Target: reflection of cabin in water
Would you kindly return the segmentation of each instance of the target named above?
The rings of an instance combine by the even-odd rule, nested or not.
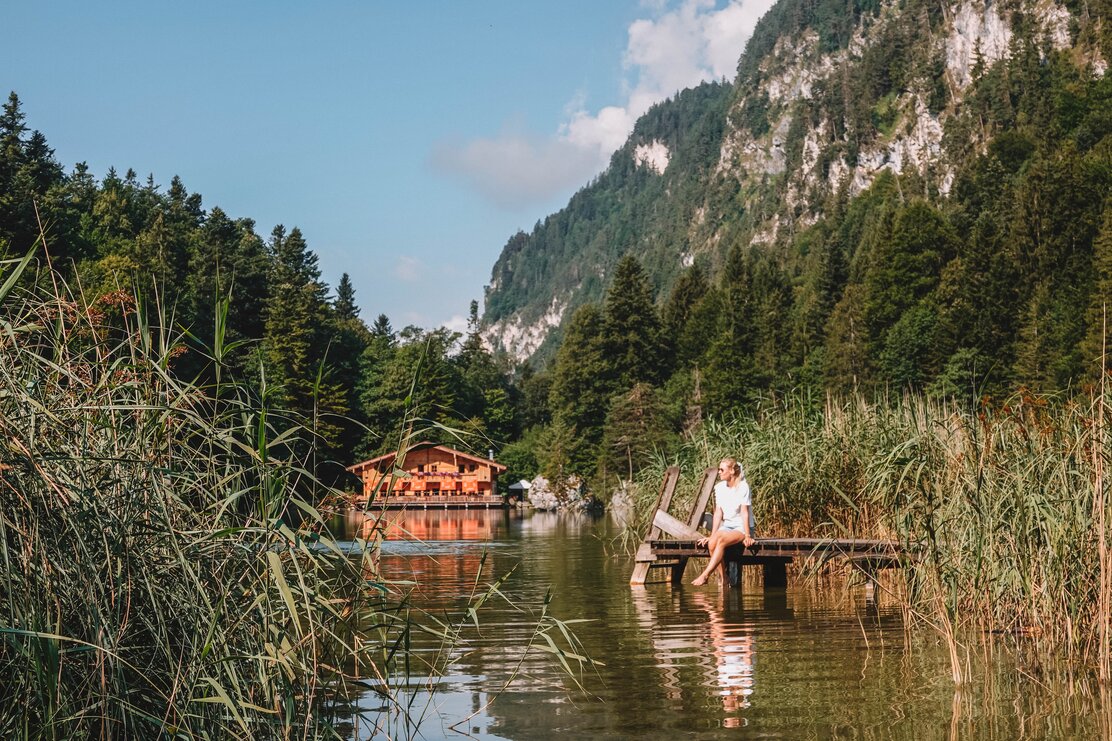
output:
[[[490,459],[473,455],[431,442],[422,442],[411,447],[405,452],[401,463],[397,465],[395,452],[348,467],[348,471],[358,476],[363,483],[363,491],[358,501],[365,505],[370,501],[373,505],[391,507],[479,507],[502,506],[505,500],[496,493],[495,487],[498,475],[505,471],[506,467]]]

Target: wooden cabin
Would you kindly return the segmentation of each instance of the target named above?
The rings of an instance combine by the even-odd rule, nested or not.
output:
[[[503,506],[504,500],[496,491],[497,478],[507,467],[494,461],[430,442],[421,442],[409,448],[400,464],[396,464],[396,453],[391,453],[350,466],[346,469],[360,478],[364,489],[356,501],[365,506],[369,504],[391,508],[448,507],[480,507]]]

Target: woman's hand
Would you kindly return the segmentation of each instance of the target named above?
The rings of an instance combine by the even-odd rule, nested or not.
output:
[[[703,537],[696,541],[696,546],[701,548],[705,548],[709,542],[709,537]]]
[[[745,547],[750,547],[756,542],[754,538],[752,538],[747,532],[744,536],[742,541]]]

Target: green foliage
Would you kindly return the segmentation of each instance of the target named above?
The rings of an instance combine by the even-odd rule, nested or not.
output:
[[[879,355],[880,371],[884,380],[898,388],[921,388],[938,373],[938,318],[936,309],[927,301],[907,310],[885,335],[884,346]]]
[[[605,323],[602,313],[591,303],[576,310],[556,359],[550,395],[554,435],[552,448],[556,463],[549,462],[545,467],[551,473],[554,467],[560,472],[575,473],[584,476],[593,473],[603,433],[603,426],[613,388],[611,365],[604,342]]]
[[[61,274],[44,273],[24,290],[0,291],[0,317],[9,331],[0,342],[0,551],[5,577],[0,588],[0,683],[7,689],[0,705],[0,732],[6,738],[320,738],[336,732],[340,707],[329,698],[355,689],[348,674],[356,666],[391,683],[401,667],[388,657],[400,627],[373,583],[380,583],[372,541],[347,554],[338,549],[308,493],[316,488],[307,458],[291,454],[298,447],[277,441],[313,440],[313,433],[250,388],[224,376],[214,385],[196,385],[174,374],[186,339],[156,302],[124,291],[97,298],[70,293]],[[382,624],[379,633],[361,631],[358,622]],[[220,350],[213,347],[210,362],[219,364]]]
[[[608,479],[608,472],[615,472],[621,479],[630,480],[646,466],[653,462],[659,454],[668,449],[674,441],[670,432],[673,427],[660,391],[648,383],[641,382],[636,384],[626,392],[616,395],[611,401],[606,417],[600,462],[602,480]]]
[[[516,483],[522,480],[532,480],[540,473],[541,467],[537,453],[540,447],[541,428],[534,427],[524,432],[520,439],[503,447],[498,456],[498,461],[508,468],[500,478],[503,487]]]
[[[384,314],[369,329],[360,317],[350,276],[342,275],[333,301],[321,276],[317,257],[298,228],[275,227],[265,242],[250,218],[234,218],[218,207],[203,209],[201,195],[189,193],[177,176],[164,193],[151,176],[141,183],[130,169],[122,177],[112,168],[98,184],[84,163],[65,175],[40,133],[28,131],[17,96],[13,92],[0,115],[0,257],[10,250],[25,251],[38,239],[41,219],[47,257],[66,279],[77,278],[92,299],[140,292],[156,296],[164,306],[175,307],[174,321],[185,330],[190,349],[174,364],[178,377],[212,384],[229,374],[239,378],[311,433],[312,439],[289,439],[289,455],[305,456],[316,479],[331,484],[345,479],[343,468],[362,456],[398,445],[388,434],[414,415],[436,435],[451,437],[438,426],[465,424],[472,432],[466,442],[450,441],[485,453],[517,436],[520,426],[517,401],[505,370],[496,363],[479,339],[477,307],[462,346],[452,333],[410,330],[398,341]],[[204,350],[221,347],[220,365],[209,363]]]
[[[652,288],[641,266],[633,256],[627,255],[621,259],[616,267],[613,281],[607,292],[604,308],[603,333],[603,348],[610,373],[617,389],[629,388],[640,382],[659,382],[662,377],[663,351],[660,334],[660,326],[653,300]]]

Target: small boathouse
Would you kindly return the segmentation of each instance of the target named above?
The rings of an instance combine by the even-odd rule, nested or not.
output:
[[[491,459],[477,456],[432,442],[420,442],[403,451],[400,464],[396,453],[391,453],[350,466],[347,470],[359,477],[362,483],[362,492],[357,497],[357,504],[394,508],[434,508],[501,507],[506,502],[496,491],[497,477],[507,468]]]

